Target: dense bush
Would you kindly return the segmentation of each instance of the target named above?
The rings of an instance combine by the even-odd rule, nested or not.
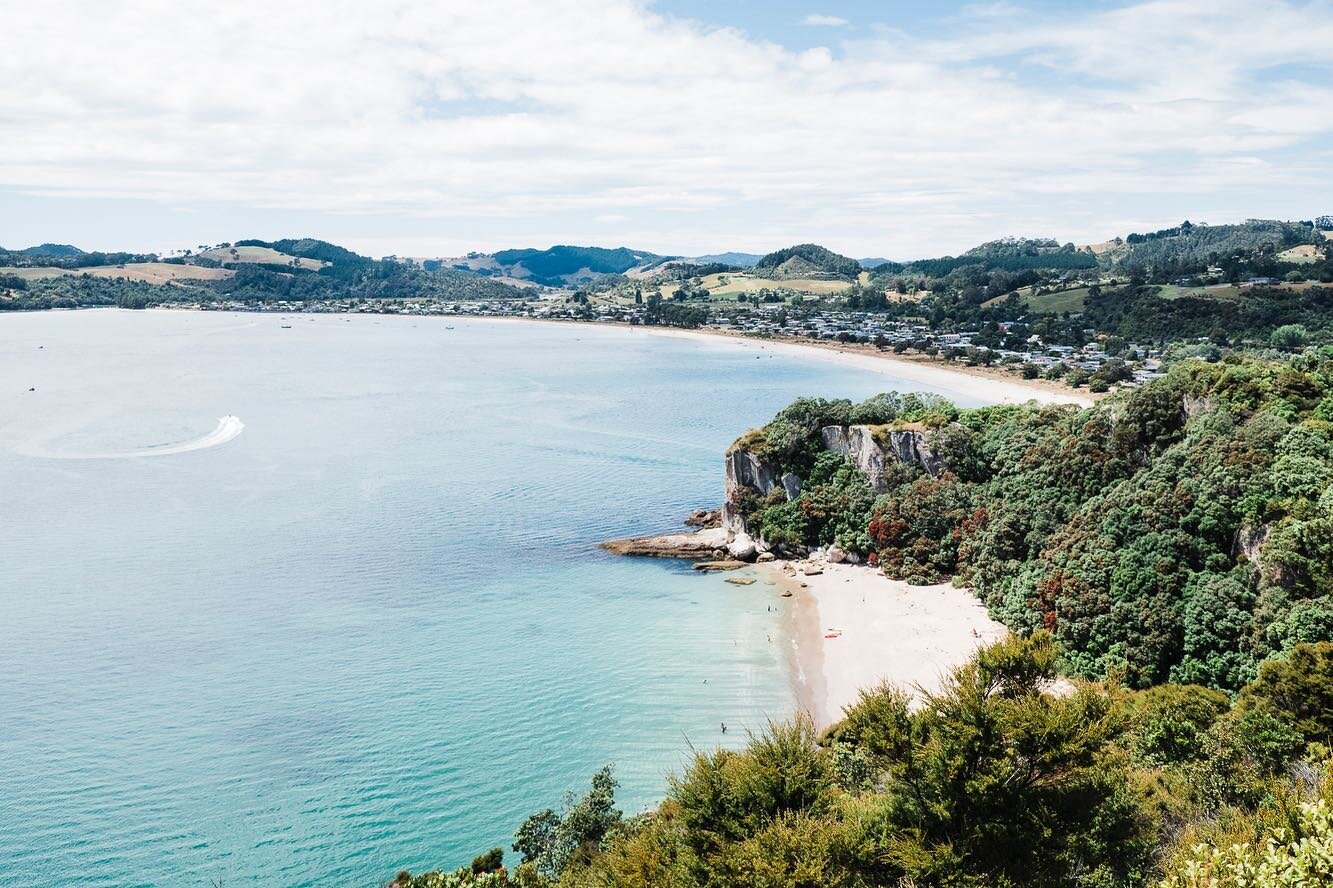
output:
[[[820,546],[834,543],[872,558],[891,576],[922,584],[950,577],[973,588],[997,618],[1020,632],[1045,627],[1061,642],[1070,673],[1095,678],[1116,674],[1137,688],[1172,681],[1234,691],[1255,677],[1261,663],[1298,645],[1333,637],[1333,357],[1306,355],[1284,361],[1183,362],[1163,379],[1090,408],[1007,406],[965,410],[914,396],[883,395],[856,406],[847,401],[799,400],[734,445],[753,451],[776,473],[794,472],[806,482],[798,499],[751,500],[745,512],[763,537],[774,544]],[[852,424],[911,430],[944,468],[888,462],[878,497],[849,462],[823,448],[821,429]]]

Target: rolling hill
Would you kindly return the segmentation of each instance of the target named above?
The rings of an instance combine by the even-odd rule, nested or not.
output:
[[[828,275],[854,281],[862,269],[857,261],[833,252],[818,244],[800,244],[767,254],[756,263],[755,271],[768,274],[776,278],[807,278],[820,275]]]
[[[608,274],[622,274],[661,263],[669,257],[622,247],[615,249],[567,245],[557,245],[546,249],[508,249],[491,254],[473,253],[453,259],[436,260],[442,265],[468,273],[560,288],[584,284]]]

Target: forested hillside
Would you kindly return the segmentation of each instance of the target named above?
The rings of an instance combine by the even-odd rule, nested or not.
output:
[[[856,260],[838,254],[822,246],[814,244],[800,244],[767,254],[758,260],[753,269],[759,272],[797,277],[813,273],[819,273],[854,279],[862,269]]]
[[[1135,687],[1178,680],[1233,691],[1254,677],[1259,663],[1304,641],[1333,639],[1333,356],[1301,356],[1285,363],[1238,359],[1218,364],[1185,361],[1165,378],[1091,408],[1006,406],[961,410],[938,400],[881,396],[858,406],[842,401],[802,400],[783,411],[772,423],[736,444],[766,460],[775,476],[791,470],[806,481],[800,498],[737,503],[767,540],[794,545],[837,545],[866,557],[891,576],[925,584],[949,577],[973,588],[995,617],[1021,633],[1045,627],[1061,643],[1068,672],[1093,679],[1117,675]],[[890,465],[880,493],[842,455],[822,448],[822,428],[863,424],[882,435],[896,428],[918,429],[931,463]]]
[[[306,238],[273,241],[244,240],[188,255],[157,261],[157,257],[56,251],[37,254],[12,254],[14,272],[0,273],[0,310],[113,306],[141,308],[148,304],[205,302],[224,299],[240,302],[405,299],[528,299],[531,295],[506,284],[445,267],[429,271],[415,264],[391,259],[374,260],[325,241]],[[182,271],[182,280],[162,280],[170,268]]]
[[[597,275],[619,274],[633,268],[662,258],[654,254],[622,247],[614,249],[558,245],[547,249],[520,249],[504,250],[493,254],[493,258],[507,275],[533,280],[544,285],[559,287],[571,282],[571,278],[581,272]]]

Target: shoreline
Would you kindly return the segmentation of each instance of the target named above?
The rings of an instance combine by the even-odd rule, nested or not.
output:
[[[1015,404],[1034,400],[1041,404],[1071,404],[1083,407],[1093,406],[1099,398],[1085,391],[1076,390],[1049,380],[1023,380],[994,369],[960,367],[923,356],[908,356],[881,351],[872,345],[830,342],[800,338],[765,338],[746,336],[715,329],[689,329],[601,322],[501,316],[458,316],[455,321],[478,321],[507,323],[522,322],[570,326],[584,326],[634,332],[646,335],[707,340],[760,351],[772,351],[838,363],[972,396],[991,403]]]
[[[760,576],[774,581],[779,590],[792,592],[789,637],[793,683],[798,711],[809,714],[818,730],[824,730],[841,719],[844,708],[855,703],[861,691],[888,682],[909,693],[915,705],[923,702],[924,694],[939,691],[947,674],[967,661],[981,646],[1005,637],[1009,629],[990,618],[981,602],[967,589],[944,584],[917,587],[891,579],[870,566],[817,562],[776,561],[752,566]],[[811,563],[823,573],[806,575],[801,570]]]
[[[1092,406],[1102,397],[1049,380],[1024,380],[996,368],[966,367],[942,362],[924,355],[901,355],[863,343],[843,343],[794,337],[768,338],[748,336],[717,329],[690,329],[607,322],[492,315],[409,315],[368,313],[320,312],[330,317],[389,317],[452,322],[529,323],[628,331],[646,335],[685,338],[730,344],[740,347],[819,359],[867,370],[960,394],[993,404],[1013,404],[1034,401],[1041,404],[1070,404],[1082,407]],[[91,310],[177,312],[185,309],[160,306],[141,310],[123,309],[107,306]],[[230,311],[236,314],[282,314],[275,312]],[[307,312],[293,311],[286,314],[301,315]]]

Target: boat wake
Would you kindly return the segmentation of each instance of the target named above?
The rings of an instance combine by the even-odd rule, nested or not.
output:
[[[229,415],[219,418],[216,428],[212,431],[199,437],[185,441],[155,445],[131,450],[93,453],[47,453],[41,454],[50,458],[69,459],[113,459],[151,457],[173,455],[207,449],[225,444],[240,435],[244,428],[244,423],[237,416]]]

